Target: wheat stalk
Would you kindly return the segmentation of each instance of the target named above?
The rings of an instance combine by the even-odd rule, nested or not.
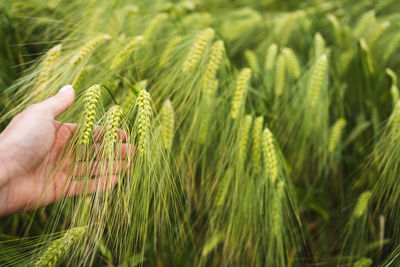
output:
[[[76,56],[71,60],[71,65],[75,65],[81,61],[83,59],[89,54],[92,52],[103,43],[109,40],[111,40],[111,36],[107,34],[101,34],[96,37],[83,46]]]
[[[114,106],[110,108],[106,115],[106,129],[104,138],[105,154],[109,157],[113,155],[116,142],[117,142],[118,134],[118,130],[121,120],[122,116],[122,112],[121,108],[117,105],[114,105]]]
[[[110,66],[110,69],[113,70],[117,69],[119,67],[126,61],[128,57],[132,52],[133,51],[138,48],[140,43],[143,41],[144,37],[140,35],[136,36],[119,52],[114,58]]]
[[[285,188],[285,184],[284,181],[279,181],[276,186],[276,188],[273,193],[274,194],[273,201],[273,206],[272,211],[273,215],[272,220],[272,233],[276,236],[278,236],[282,227],[282,202],[284,195]]]
[[[172,145],[174,135],[175,125],[175,119],[174,110],[171,102],[168,98],[164,103],[161,109],[161,120],[160,131],[164,146],[166,149],[170,149]]]
[[[232,101],[231,117],[234,119],[237,117],[240,110],[244,102],[245,96],[246,96],[252,72],[249,68],[245,68],[241,70],[237,79],[236,87],[234,95]]]
[[[327,73],[328,63],[327,57],[326,54],[324,54],[318,58],[317,59],[315,64],[309,81],[308,90],[308,99],[311,106],[313,108],[315,107],[318,101],[323,85],[324,80]]]
[[[150,120],[152,111],[151,104],[151,97],[149,93],[144,89],[142,89],[139,93],[137,101],[138,107],[138,132],[137,130],[138,138],[138,147],[139,155],[144,157],[147,144],[148,144],[150,127]]]
[[[53,241],[50,245],[34,264],[34,266],[40,267],[51,266],[55,265],[61,256],[75,243],[80,239],[81,239],[86,230],[86,227],[76,227],[68,230],[59,238]]]
[[[292,49],[288,48],[283,48],[282,53],[284,55],[285,59],[285,64],[289,74],[290,74],[292,78],[297,79],[299,78],[301,73],[300,69],[300,65],[297,57],[295,53]]]
[[[343,118],[339,118],[335,123],[332,128],[330,138],[329,136],[328,151],[331,153],[335,151],[337,147],[342,133],[346,125],[346,120]]]
[[[274,144],[274,139],[273,135],[269,129],[265,128],[263,132],[262,141],[263,151],[264,163],[267,173],[268,178],[273,183],[277,180],[278,176],[278,164],[276,150]]]
[[[285,85],[286,75],[286,70],[285,72],[286,66],[285,57],[283,54],[279,54],[277,58],[274,77],[274,91],[276,96],[281,96],[283,93]]]
[[[212,48],[210,59],[207,68],[203,81],[202,93],[203,92],[205,92],[208,86],[209,81],[213,79],[215,79],[216,75],[223,57],[224,51],[224,45],[223,41],[220,40],[215,42]]]
[[[261,143],[261,139],[263,128],[264,120],[263,116],[260,116],[255,119],[255,121],[252,134],[252,161],[253,165],[254,173],[258,174],[261,168],[260,164],[261,154],[261,147],[262,147]]]
[[[370,191],[365,191],[367,192],[363,192],[359,197],[356,205],[353,212],[353,216],[356,218],[358,218],[365,214],[365,213],[367,209],[368,203],[372,195]]]
[[[265,64],[265,68],[267,71],[271,71],[274,67],[275,65],[276,59],[278,52],[278,48],[277,44],[273,43],[268,47],[268,49],[266,55]]]
[[[211,28],[207,28],[201,32],[194,43],[191,47],[186,59],[183,64],[181,69],[185,72],[186,71],[192,70],[197,64],[205,48],[210,40],[214,37],[215,33],[215,31]]]

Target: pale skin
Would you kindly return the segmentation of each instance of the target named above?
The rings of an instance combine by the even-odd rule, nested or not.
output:
[[[116,168],[108,175],[103,174],[91,162],[92,179],[86,184],[84,180],[73,179],[68,171],[73,163],[72,159],[66,158],[61,169],[57,169],[64,145],[71,141],[71,137],[78,125],[67,123],[60,123],[54,119],[64,112],[72,105],[75,96],[73,88],[69,85],[63,87],[56,95],[40,103],[32,105],[15,117],[0,135],[0,217],[18,212],[30,211],[49,204],[61,198],[98,192],[114,186],[117,182],[120,170]],[[124,145],[120,157],[125,159],[128,146]],[[78,163],[82,170],[87,170],[85,161]],[[119,163],[124,161],[119,159]]]

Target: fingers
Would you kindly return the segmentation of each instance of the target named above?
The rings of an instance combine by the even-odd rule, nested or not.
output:
[[[42,107],[50,112],[52,117],[54,118],[60,115],[61,114],[71,106],[74,100],[75,95],[74,90],[71,85],[67,85],[63,87],[62,87],[59,92],[55,95],[49,98],[38,104],[38,105]]]
[[[87,180],[87,181],[83,180],[71,181],[70,185],[64,195],[67,197],[74,196],[76,196],[86,194],[92,194],[97,192],[101,192],[107,189],[114,187],[118,182],[118,177],[116,176],[112,176],[110,177],[102,177],[94,179]]]

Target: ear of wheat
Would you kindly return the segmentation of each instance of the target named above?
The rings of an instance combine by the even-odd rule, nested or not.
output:
[[[171,39],[170,40],[164,50],[164,51],[161,56],[159,63],[159,67],[163,67],[167,63],[171,56],[171,54],[173,50],[182,40],[183,39],[182,36],[178,35],[176,36],[175,36]]]
[[[259,76],[261,72],[259,64],[257,57],[257,55],[251,50],[245,50],[244,54],[247,61],[248,65],[252,71],[253,75],[257,77]]]
[[[373,261],[371,259],[367,258],[362,258],[358,260],[354,263],[354,267],[370,267],[373,263]]]
[[[390,117],[390,121],[392,133],[395,135],[399,133],[400,131],[400,101],[398,101],[395,106],[393,111]]]
[[[231,116],[234,120],[238,115],[240,110],[244,103],[248,88],[252,72],[249,68],[246,68],[242,69],[237,79],[237,82],[235,91],[232,102]]]
[[[147,44],[154,34],[154,33],[161,24],[168,18],[168,14],[164,13],[160,13],[151,21],[144,34],[142,35],[144,36],[143,41],[143,45]]]
[[[106,123],[107,123],[105,127],[106,129],[104,138],[105,154],[109,157],[113,156],[114,151],[118,136],[118,130],[120,123],[122,115],[122,111],[120,107],[116,105],[112,106],[106,115]]]
[[[365,214],[366,211],[368,206],[368,203],[372,195],[370,191],[366,191],[360,195],[357,201],[357,203],[354,209],[353,216],[356,218],[358,218]]]
[[[215,32],[212,28],[207,28],[201,32],[196,40],[190,49],[190,50],[184,63],[183,64],[182,69],[184,72],[187,71],[192,70],[197,64],[203,52],[209,41],[213,39]]]
[[[331,153],[335,151],[338,145],[340,138],[341,135],[346,125],[346,120],[343,118],[341,118],[337,120],[333,126],[331,132],[328,145],[328,151]]]
[[[103,43],[107,41],[111,40],[111,36],[107,34],[101,34],[96,37],[83,46],[76,56],[71,60],[71,65],[75,65],[79,63],[82,60],[89,54],[92,52]]]
[[[161,112],[161,120],[160,131],[164,146],[166,149],[170,149],[172,145],[174,135],[175,125],[175,119],[174,110],[171,101],[168,99],[169,100],[165,101],[162,107]]]
[[[282,95],[284,90],[286,77],[286,73],[285,68],[286,70],[286,64],[285,57],[283,54],[279,54],[278,58],[277,59],[275,70],[274,83],[274,91],[276,96],[280,96]]]
[[[328,64],[328,60],[326,55],[324,54],[317,59],[315,64],[309,81],[308,90],[308,101],[313,109],[316,105],[318,101],[323,85],[324,80],[327,73]]]
[[[75,90],[79,89],[83,81],[87,75],[89,71],[89,69],[88,67],[84,67],[77,75],[72,84],[72,86]]]
[[[131,89],[126,89],[128,90],[128,92],[124,98],[124,100],[122,103],[121,108],[125,113],[126,114],[133,108],[135,104],[137,99],[138,93]],[[146,89],[147,85],[147,80],[142,80],[134,85],[134,87],[139,93],[141,89]]]
[[[208,84],[210,80],[215,79],[216,75],[221,63],[223,57],[224,49],[224,45],[223,41],[220,40],[215,42],[212,48],[210,59],[207,68],[206,73],[204,77],[202,91],[205,92],[207,88]]]
[[[151,97],[149,93],[144,89],[142,89],[139,93],[138,100],[137,98],[138,110],[138,149],[140,157],[145,155],[146,148],[148,143],[150,131],[150,120],[152,111],[151,104]]]
[[[59,238],[53,241],[42,255],[38,259],[33,265],[39,267],[51,266],[55,265],[59,259],[64,253],[68,251],[70,247],[74,245],[79,239],[81,239],[86,230],[86,227],[76,227],[68,230]]]
[[[260,116],[256,118],[253,129],[252,136],[252,162],[255,175],[256,174],[260,173],[261,167],[261,161],[260,163],[261,157],[261,146],[262,148],[261,142],[261,138],[263,129],[264,119],[262,116]]]
[[[397,76],[391,69],[387,68],[386,71],[387,75],[389,75],[392,81],[392,84],[390,90],[391,96],[392,98],[393,108],[399,100],[399,90],[397,86],[398,81]]]
[[[274,143],[274,139],[273,135],[269,129],[265,128],[263,132],[262,141],[264,163],[269,181],[270,180],[273,184],[278,178],[279,173],[278,170],[278,163],[276,151]]]
[[[274,67],[275,65],[276,59],[278,52],[278,48],[277,44],[273,43],[268,47],[268,49],[266,55],[265,64],[265,68],[267,71],[271,71]]]
[[[391,25],[389,21],[385,21],[378,25],[378,26],[375,30],[375,31],[370,34],[366,39],[366,40],[370,47],[372,47],[375,43],[384,33],[390,26]]]
[[[252,116],[250,115],[246,115],[241,125],[238,138],[239,142],[239,146],[238,157],[240,162],[243,162],[245,159],[247,148],[248,144],[249,134],[252,124]]]
[[[44,58],[42,63],[42,67],[39,73],[36,84],[36,88],[40,88],[41,87],[49,81],[51,73],[51,71],[59,57],[61,53],[62,45],[60,44],[51,48],[46,54]]]
[[[295,53],[292,49],[288,48],[284,48],[282,51],[283,54],[285,58],[285,64],[288,71],[288,72],[293,79],[298,79],[300,76],[300,66],[299,62]]]
[[[319,58],[320,57],[324,54],[326,53],[326,47],[325,40],[321,34],[319,33],[317,33],[314,38],[314,54],[315,58]]]
[[[128,57],[132,52],[133,51],[139,47],[140,43],[144,38],[144,37],[140,35],[135,37],[115,56],[110,66],[111,71],[112,70],[116,69],[120,66],[126,61]]]
[[[375,23],[375,11],[373,10],[369,10],[371,11],[366,12],[361,16],[356,25],[353,32],[354,36],[359,37],[365,36],[365,35],[367,31],[368,33]]]
[[[383,60],[386,61],[387,61],[390,57],[400,46],[400,34],[397,34],[389,43],[387,46],[383,55]]]
[[[87,90],[84,97],[84,107],[83,116],[84,118],[82,134],[81,136],[80,143],[85,145],[89,144],[95,120],[96,111],[96,107],[100,98],[100,85],[94,85],[87,89]]]

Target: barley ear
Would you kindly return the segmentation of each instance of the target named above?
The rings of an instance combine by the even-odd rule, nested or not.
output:
[[[238,116],[240,110],[244,103],[245,98],[247,93],[252,72],[249,68],[245,68],[241,70],[237,79],[236,87],[234,95],[232,101],[231,117],[234,119]]]
[[[300,66],[299,62],[295,53],[292,49],[288,48],[284,48],[282,52],[285,58],[285,64],[288,71],[288,72],[293,79],[297,79],[299,78],[301,73]]]
[[[175,46],[182,41],[182,36],[178,35],[174,37],[169,41],[162,54],[159,63],[159,67],[163,67],[167,63],[171,56],[171,54]]]
[[[111,40],[111,36],[107,34],[101,34],[96,37],[83,46],[76,56],[71,60],[71,64],[72,66],[77,64],[82,60],[89,54],[92,52],[103,43],[109,40]]]
[[[117,105],[114,105],[114,106],[110,108],[106,115],[106,127],[104,139],[105,153],[108,157],[112,157],[115,150],[115,145],[117,141],[118,137],[118,130],[121,120],[122,116],[122,112],[121,108]]]
[[[246,115],[242,122],[239,132],[238,139],[239,143],[239,147],[238,156],[240,162],[244,162],[245,158],[248,144],[249,134],[252,124],[253,119],[251,115]]]
[[[247,61],[248,65],[254,74],[254,76],[258,77],[261,73],[260,67],[259,64],[257,57],[257,55],[251,50],[245,50],[244,54]]]
[[[151,97],[149,93],[143,88],[139,93],[137,101],[138,107],[138,147],[139,155],[143,157],[145,155],[146,147],[148,144],[150,132],[150,121],[152,112],[151,103]]]
[[[265,61],[265,68],[267,71],[271,71],[274,67],[275,65],[276,59],[278,52],[278,48],[277,44],[273,43],[268,47],[268,48]]]
[[[285,57],[283,54],[279,54],[276,64],[274,78],[274,91],[276,96],[281,96],[283,93],[285,85],[286,75],[286,70],[285,72],[286,66],[286,62]]]
[[[325,40],[321,34],[319,33],[317,33],[314,38],[314,54],[315,58],[319,58],[320,57],[324,54],[326,53],[326,47]]]
[[[337,148],[343,131],[346,125],[346,120],[343,118],[339,118],[332,127],[331,133],[329,139],[328,147],[328,151],[331,153],[335,151]]]
[[[279,174],[278,170],[278,166],[277,155],[274,143],[274,139],[273,135],[269,129],[265,128],[263,132],[262,141],[263,150],[264,164],[266,169],[267,175],[269,180],[274,184],[277,179]]]
[[[203,94],[205,92],[210,81],[211,80],[216,78],[216,75],[221,63],[223,57],[224,49],[224,44],[222,40],[215,42],[212,48],[210,59],[207,68],[206,73],[203,80],[203,85],[202,90]]]
[[[397,105],[396,104],[399,100],[399,90],[397,85],[398,81],[397,76],[391,69],[387,68],[386,70],[386,74],[391,77],[392,83],[390,90],[390,94],[391,92],[393,106]]]
[[[193,70],[198,63],[199,60],[209,41],[213,39],[215,32],[212,28],[207,28],[201,32],[190,49],[186,59],[183,64],[182,67],[182,71],[185,72],[191,70]]]
[[[36,84],[36,88],[40,88],[49,81],[51,74],[51,72],[55,64],[61,53],[62,45],[60,44],[53,47],[48,51],[47,52],[44,58],[42,63],[42,67],[39,73]]]
[[[164,13],[160,13],[155,17],[153,19],[150,23],[145,32],[143,35],[144,36],[143,41],[143,45],[146,45],[153,36],[158,27],[168,18],[168,14]]]
[[[323,86],[323,83],[327,74],[328,66],[328,60],[326,54],[324,54],[318,58],[317,59],[312,71],[308,86],[308,100],[311,106],[311,108],[315,108],[316,105],[319,99],[320,94]]]
[[[170,149],[172,145],[174,135],[175,127],[175,119],[174,110],[171,101],[168,99],[169,100],[165,101],[162,107],[161,112],[161,120],[160,131],[164,146],[166,149]]]
[[[87,90],[84,97],[84,103],[83,118],[84,116],[83,129],[82,134],[80,138],[80,143],[85,145],[89,144],[95,120],[96,111],[96,107],[100,98],[101,95],[100,90],[100,85],[94,85],[87,89]]]
[[[358,218],[365,214],[366,210],[367,212],[368,203],[372,195],[370,191],[366,191],[359,196],[358,200],[353,212],[353,216],[356,218]]]
[[[51,266],[55,265],[62,255],[66,252],[82,237],[86,230],[86,227],[75,227],[77,228],[72,228],[68,230],[59,238],[51,242],[51,243],[42,255],[38,259],[33,265],[39,267]]]
[[[117,69],[119,67],[125,63],[128,57],[134,50],[139,48],[140,47],[139,45],[144,39],[144,37],[140,35],[135,37],[115,56],[110,66],[110,69],[113,70]]]
[[[262,148],[261,142],[261,138],[263,129],[264,119],[262,116],[260,116],[256,118],[253,129],[252,136],[252,161],[254,172],[254,173],[258,174],[260,172],[261,168],[261,161],[260,163],[261,157],[261,146]]]

